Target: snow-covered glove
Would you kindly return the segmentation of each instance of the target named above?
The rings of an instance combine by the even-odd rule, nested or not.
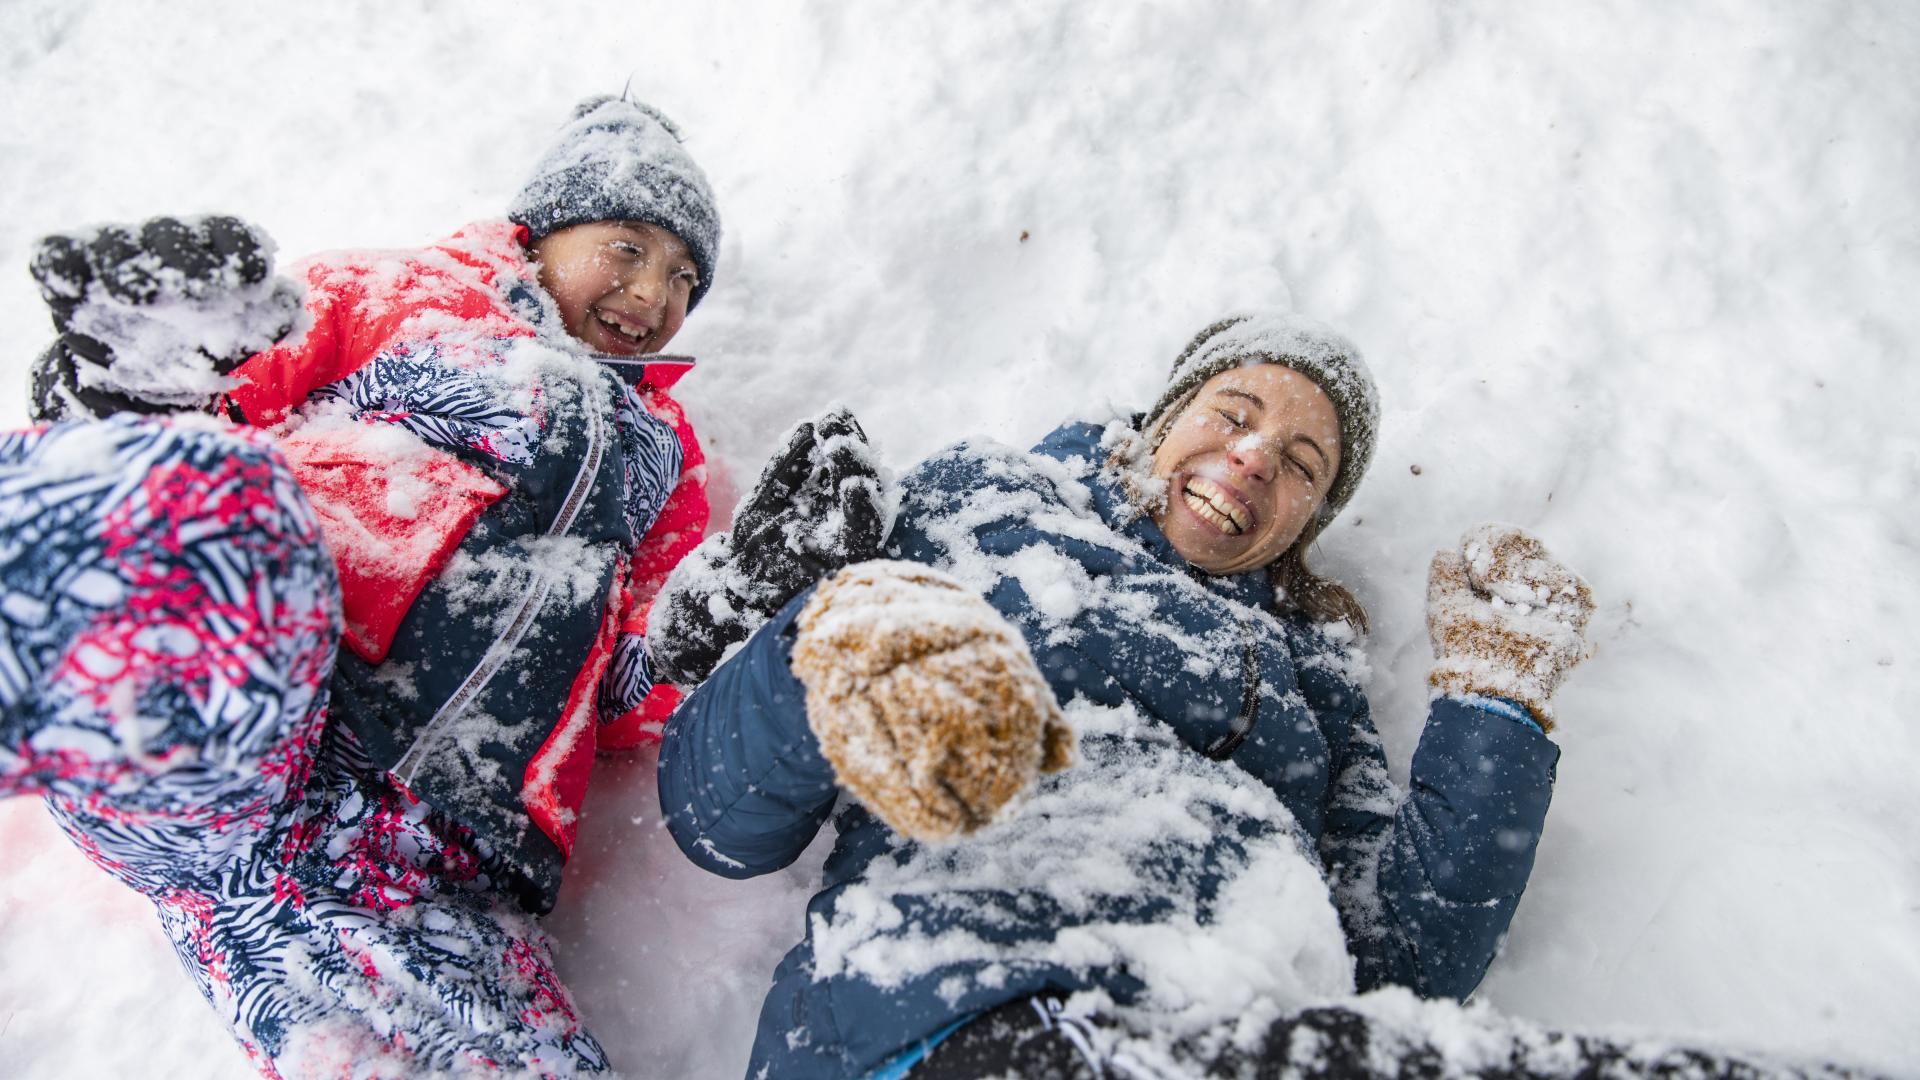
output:
[[[988,823],[1043,772],[1059,771],[1071,763],[1074,736],[1022,637],[988,602],[946,575],[918,564],[881,560],[850,566],[819,587],[797,617],[791,670],[805,687],[808,720],[840,784],[890,827],[910,838],[933,841],[971,832]]]
[[[1505,698],[1524,704],[1545,731],[1553,729],[1551,698],[1565,674],[1587,655],[1584,633],[1594,607],[1591,591],[1579,575],[1553,558],[1537,538],[1513,526],[1486,524],[1471,528],[1463,535],[1458,549],[1438,551],[1430,566],[1427,606],[1429,634],[1436,659],[1429,681],[1435,692]]]
[[[842,567],[877,556],[886,531],[887,514],[878,463],[861,427],[848,411],[837,408],[797,426],[743,502],[730,532],[712,535],[678,564],[654,601],[649,617],[648,650],[655,673],[675,683],[690,684],[704,680],[730,646],[745,639],[798,593]]]
[[[264,233],[234,217],[215,216],[192,219],[159,217],[135,227],[110,225],[90,232],[46,237],[35,248],[30,267],[60,335],[32,366],[29,410],[38,421],[104,416],[119,412],[156,413],[202,409],[231,384],[227,372],[292,331],[301,313],[300,289],[292,281],[272,276],[272,243]]]

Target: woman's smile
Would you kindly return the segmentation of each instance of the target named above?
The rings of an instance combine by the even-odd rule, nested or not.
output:
[[[1230,536],[1238,536],[1250,531],[1259,519],[1244,498],[1230,488],[1203,476],[1182,474],[1181,492],[1184,505],[1202,520]]]

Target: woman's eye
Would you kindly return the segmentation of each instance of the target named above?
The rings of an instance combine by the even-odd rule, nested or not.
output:
[[[631,258],[640,256],[644,253],[638,245],[623,241],[614,241],[609,246],[618,253]]]
[[[1312,468],[1297,458],[1289,457],[1287,462],[1299,476],[1309,484],[1312,484],[1315,478]]]
[[[1237,429],[1246,427],[1245,419],[1242,415],[1223,409],[1215,410],[1221,417],[1227,421],[1229,425]]]

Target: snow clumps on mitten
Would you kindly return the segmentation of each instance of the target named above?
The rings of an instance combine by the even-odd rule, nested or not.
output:
[[[234,383],[227,373],[296,330],[304,320],[301,286],[272,272],[274,244],[263,231],[235,217],[156,217],[136,226],[113,225],[41,239],[29,267],[51,312],[60,339],[34,365],[31,409],[38,420],[103,416],[122,411],[150,413],[200,410]]]
[[[1436,661],[1429,678],[1434,692],[1507,698],[1525,705],[1546,731],[1552,728],[1551,698],[1565,674],[1586,656],[1584,632],[1595,605],[1587,582],[1551,556],[1539,539],[1513,526],[1485,524],[1467,530],[1457,550],[1438,551],[1431,564],[1428,591],[1428,627]]]
[[[915,839],[935,842],[978,830],[1031,785],[1039,773],[1063,770],[1071,761],[1073,735],[1020,634],[989,603],[946,575],[917,564],[879,560],[848,567],[820,586],[799,615],[791,669],[805,686],[809,721],[841,785],[896,831]]]

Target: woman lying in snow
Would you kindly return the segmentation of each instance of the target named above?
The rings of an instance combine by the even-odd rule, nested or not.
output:
[[[1393,788],[1358,679],[1360,608],[1349,592],[1307,570],[1304,551],[1351,497],[1373,452],[1378,411],[1372,380],[1350,342],[1299,318],[1272,315],[1228,318],[1205,329],[1180,356],[1160,401],[1133,422],[1065,424],[1029,453],[971,440],[933,457],[903,479],[897,520],[881,554],[839,478],[862,474],[858,430],[842,415],[802,434],[766,475],[731,538],[713,537],[669,579],[652,632],[654,654],[691,679],[759,619],[771,618],[697,690],[668,725],[659,762],[661,809],[681,848],[703,868],[736,878],[790,864],[831,815],[840,833],[799,945],[781,962],[762,1012],[749,1075],[777,1077],[1232,1075],[1285,1065],[1306,1074],[1433,1070],[1441,1043],[1473,1049],[1451,1065],[1531,1076],[1585,1067],[1687,1067],[1712,1059],[1551,1035],[1394,993],[1353,1000],[1353,991],[1396,985],[1428,998],[1463,999],[1485,973],[1527,882],[1555,776],[1552,693],[1583,655],[1590,591],[1528,534],[1482,526],[1433,560],[1429,589],[1433,700],[1404,801]],[[805,563],[855,563],[780,605]]]

